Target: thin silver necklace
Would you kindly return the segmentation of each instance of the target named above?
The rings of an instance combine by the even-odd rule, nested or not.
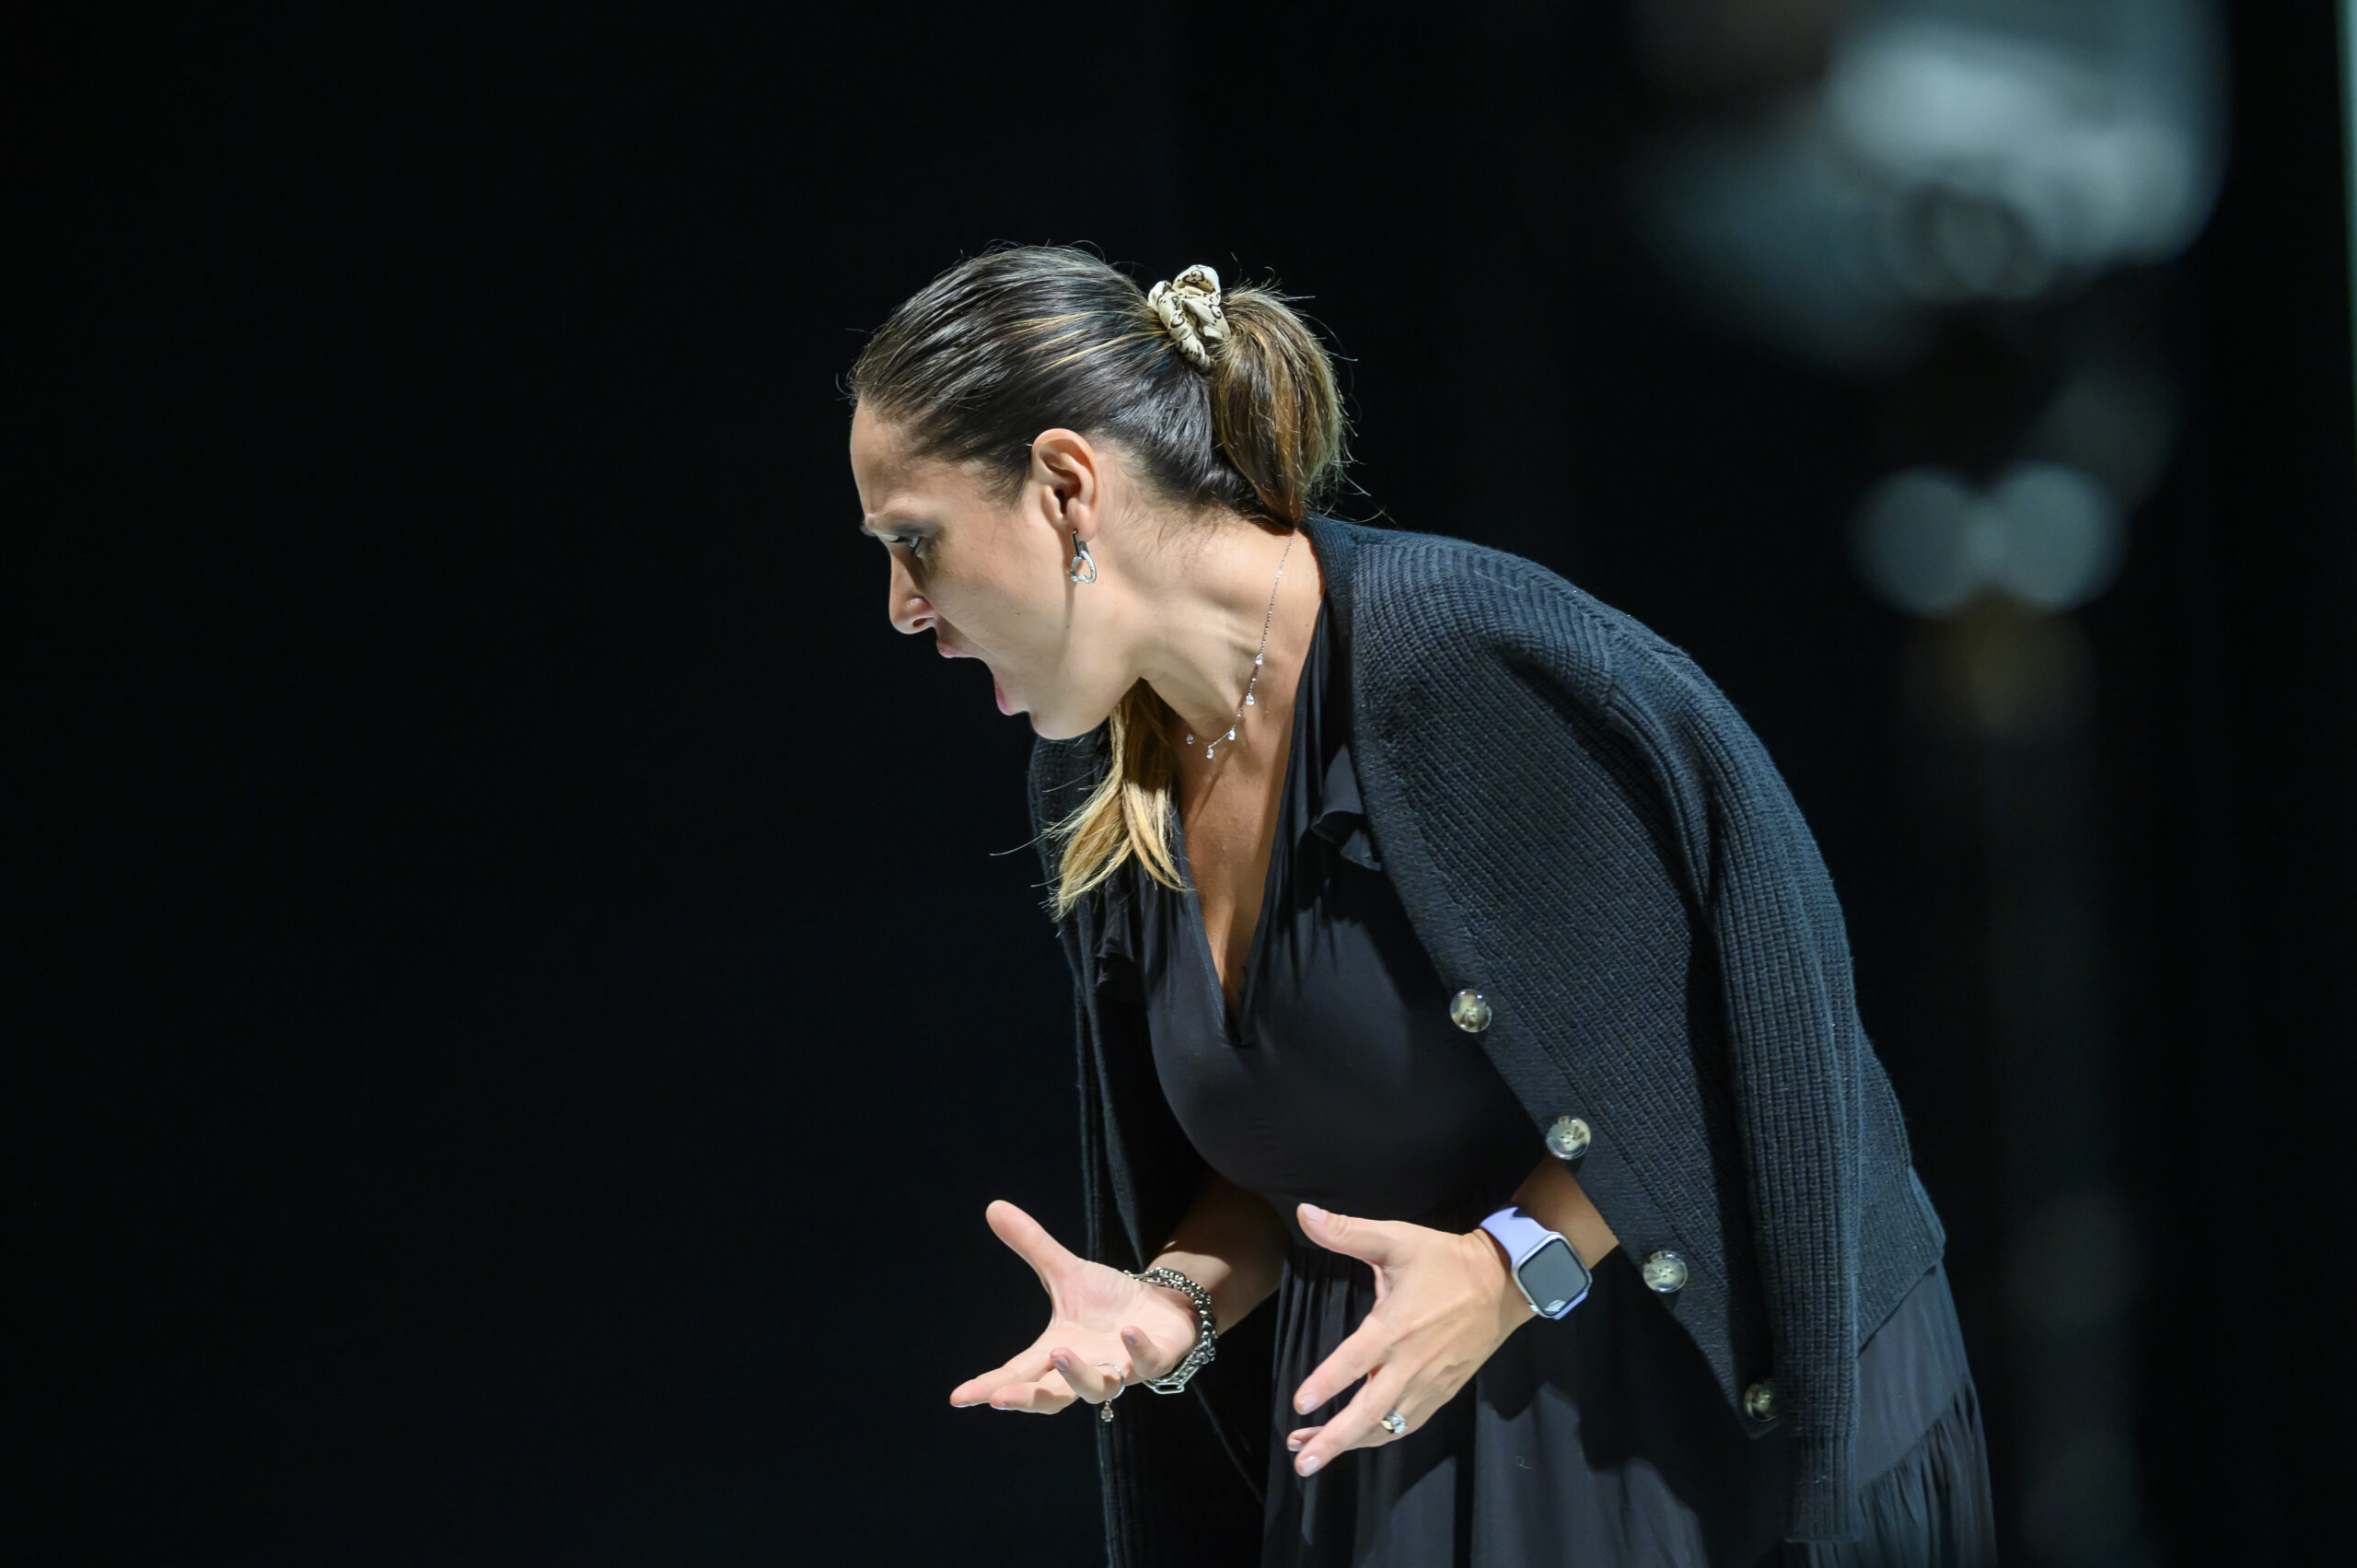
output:
[[[1206,744],[1206,760],[1214,760],[1216,745],[1237,739],[1245,707],[1256,705],[1255,691],[1259,675],[1265,660],[1265,651],[1272,624],[1274,606],[1292,544],[1299,530],[1295,530],[1288,535],[1272,586],[1260,645],[1255,656],[1243,698],[1237,710],[1230,729]],[[1190,747],[1198,742],[1195,734],[1190,731],[1185,735],[1185,743]]]

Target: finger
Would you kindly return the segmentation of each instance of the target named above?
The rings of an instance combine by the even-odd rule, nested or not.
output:
[[[1073,1391],[1086,1403],[1098,1404],[1116,1395],[1124,1382],[1124,1366],[1118,1362],[1103,1367],[1085,1362],[1067,1348],[1060,1347],[1051,1353],[1051,1363]]]
[[[1316,1437],[1323,1429],[1323,1425],[1314,1425],[1298,1429],[1287,1434],[1286,1446],[1289,1452],[1298,1453],[1308,1442]]]
[[[1374,1446],[1396,1440],[1396,1436],[1380,1425],[1381,1417],[1397,1407],[1408,1423],[1400,1436],[1421,1425],[1422,1412],[1405,1397],[1405,1377],[1387,1368],[1369,1379],[1352,1401],[1303,1446],[1294,1463],[1298,1474],[1309,1476],[1341,1453],[1359,1447]]]
[[[963,1406],[986,1402],[995,1388],[1013,1383],[1036,1381],[1046,1377],[1052,1371],[1052,1365],[1045,1350],[1037,1346],[1010,1361],[966,1381],[951,1391],[950,1400],[953,1405]]]
[[[994,1234],[1033,1267],[1045,1287],[1053,1272],[1059,1272],[1077,1260],[1026,1212],[1005,1200],[995,1200],[986,1208],[985,1220]]]
[[[1051,1414],[1066,1408],[1075,1400],[1073,1389],[1052,1370],[1047,1378],[1006,1385],[993,1391],[989,1400],[993,1408],[1027,1413]]]
[[[1371,1315],[1302,1382],[1294,1397],[1293,1409],[1304,1415],[1342,1394],[1349,1388],[1381,1365],[1396,1348],[1387,1324]]]
[[[1143,1330],[1132,1325],[1124,1327],[1120,1331],[1121,1342],[1128,1353],[1133,1376],[1141,1380],[1167,1376],[1183,1357],[1174,1356],[1156,1347]]]
[[[1297,1206],[1301,1227],[1309,1239],[1327,1249],[1362,1260],[1379,1268],[1394,1261],[1407,1232],[1419,1228],[1400,1224],[1334,1214],[1306,1202]]]

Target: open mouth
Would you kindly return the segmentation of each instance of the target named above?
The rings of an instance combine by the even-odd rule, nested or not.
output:
[[[979,658],[979,656],[951,644],[936,629],[935,633],[936,649],[940,656],[946,659],[967,658]],[[993,674],[993,699],[1001,714],[1011,716],[1017,711],[1008,698],[1003,686]]]

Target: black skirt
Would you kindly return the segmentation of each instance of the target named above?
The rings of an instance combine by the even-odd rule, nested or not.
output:
[[[1978,1413],[1944,1273],[1933,1268],[1861,1353],[1859,1476],[1867,1533],[1835,1551],[1779,1544],[1791,1461],[1777,1434],[1745,1431],[1696,1347],[1620,1250],[1598,1260],[1591,1296],[1562,1321],[1535,1319],[1518,1330],[1449,1404],[1402,1440],[1346,1454],[1307,1481],[1294,1474],[1283,1434],[1341,1408],[1295,1417],[1291,1395],[1375,1305],[1368,1266],[1310,1247],[1294,1221],[1295,1203],[1466,1232],[1506,1202],[1546,1154],[1537,1131],[1478,1044],[1448,1023],[1445,991],[1383,870],[1358,795],[1339,657],[1322,612],[1300,680],[1267,884],[1236,1008],[1225,1003],[1195,898],[1131,873],[1126,917],[1106,923],[1101,969],[1144,1003],[1158,1080],[1178,1121],[1209,1167],[1268,1200],[1294,1239],[1272,1311],[1278,1319],[1262,1568],[1527,1568],[1534,1564],[1981,1563],[1992,1539]]]
[[[1306,1481],[1294,1474],[1282,1433],[1329,1419],[1342,1402],[1295,1418],[1283,1400],[1363,1318],[1374,1302],[1372,1272],[1355,1260],[1297,1246],[1276,1299],[1276,1395],[1261,1568],[1531,1567],[1541,1564],[1775,1565],[1779,1568],[1974,1568],[1995,1562],[1994,1529],[1980,1416],[1944,1272],[1935,1267],[1909,1295],[1861,1353],[1857,1463],[1863,1530],[1844,1544],[1782,1543],[1778,1525],[1789,1481],[1789,1456],[1775,1432],[1755,1438],[1729,1409],[1701,1357],[1620,1249],[1598,1260],[1589,1298],[1560,1323],[1536,1319],[1515,1334],[1450,1403],[1401,1440],[1350,1454]]]

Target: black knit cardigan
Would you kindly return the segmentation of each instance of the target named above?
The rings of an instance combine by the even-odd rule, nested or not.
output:
[[[1671,1249],[1689,1262],[1688,1283],[1660,1301],[1690,1335],[1738,1412],[1747,1388],[1772,1378],[1773,1417],[1743,1416],[1754,1434],[1785,1429],[1797,1456],[1786,1534],[1818,1540],[1850,1533],[1856,1350],[1942,1252],[1944,1232],[1912,1170],[1900,1109],[1858,1019],[1842,917],[1820,854],[1783,781],[1730,703],[1681,651],[1540,566],[1463,541],[1311,518],[1305,529],[1324,570],[1330,617],[1350,662],[1353,754],[1371,830],[1406,913],[1448,991],[1480,991],[1493,1011],[1480,1042],[1538,1127],[1573,1114],[1592,1129],[1577,1179],[1632,1256]],[[1118,1568],[1257,1562],[1272,1388],[1266,1312],[1225,1337],[1220,1357],[1178,1398],[1129,1397],[1097,1431],[1109,1560]],[[1097,954],[1116,878],[1079,905],[1059,928],[1075,983],[1087,1256],[1135,1270],[1166,1241],[1205,1173],[1158,1089],[1142,1009],[1116,988],[1100,988]],[[1103,774],[1103,728],[1077,740],[1038,743],[1030,773],[1035,827],[1068,816]]]

